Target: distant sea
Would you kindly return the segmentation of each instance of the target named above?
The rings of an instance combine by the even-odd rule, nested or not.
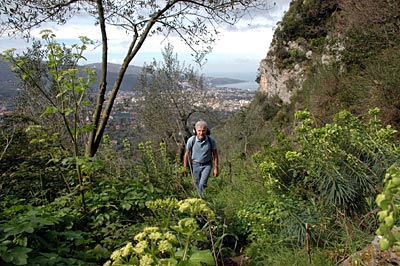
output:
[[[229,84],[225,84],[216,86],[216,87],[223,88],[233,88],[247,90],[253,91],[258,90],[259,86],[259,84],[254,81],[247,81],[245,82]]]
[[[219,77],[223,78],[227,78],[238,79],[242,80],[245,82],[220,85],[216,86],[219,87],[234,88],[246,90],[250,90],[254,91],[259,89],[259,85],[255,80],[257,76],[257,72],[211,72],[204,74],[207,76],[219,78]]]

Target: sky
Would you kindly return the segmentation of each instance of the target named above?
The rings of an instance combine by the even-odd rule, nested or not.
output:
[[[289,7],[290,0],[276,0],[275,5],[269,10],[253,15],[252,20],[242,20],[233,27],[225,28],[220,30],[219,38],[215,44],[211,53],[207,55],[205,64],[197,70],[201,73],[207,75],[245,79],[246,80],[254,80],[257,74],[260,61],[266,57],[273,35],[277,22],[281,20],[285,12]],[[170,37],[166,40],[161,36],[156,36],[147,40],[139,53],[133,60],[131,64],[142,67],[144,63],[150,63],[155,59],[161,62],[162,58],[162,49],[166,46],[168,42],[172,44],[180,62],[198,68],[190,55],[191,51],[181,40]],[[62,26],[49,24],[38,29],[34,29],[32,33],[33,37],[40,39],[40,31],[43,29],[51,29],[56,36],[59,42],[67,44],[77,43],[78,36],[88,36],[91,40],[101,39],[98,27],[94,26],[92,21],[84,17],[77,17],[66,24]],[[124,31],[118,29],[109,32],[109,62],[113,63],[120,64],[127,50],[126,35]],[[18,52],[30,45],[21,39],[4,36],[0,36],[0,52],[12,48],[16,48]],[[96,63],[101,61],[101,47],[87,49],[84,54],[87,59],[86,63]]]

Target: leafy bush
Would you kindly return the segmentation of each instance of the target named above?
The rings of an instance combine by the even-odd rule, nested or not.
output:
[[[383,179],[384,171],[397,159],[399,151],[394,145],[395,141],[394,136],[395,131],[389,126],[385,128],[381,128],[380,122],[377,117],[379,110],[375,109],[370,112],[372,117],[366,125],[346,111],[339,113],[336,119],[336,123],[326,125],[320,128],[313,128],[313,122],[308,112],[298,112],[297,116],[302,122],[297,128],[297,141],[301,148],[294,152],[287,154],[289,160],[300,163],[303,170],[298,169],[306,174],[303,180],[305,186],[318,195],[322,201],[339,209],[354,211],[364,210],[368,205],[368,198],[376,194],[375,186]]]
[[[47,137],[42,136],[42,141],[37,143],[38,136],[32,136],[32,132],[23,130],[16,122],[15,126],[18,127],[7,151],[4,156],[0,161],[0,169],[1,173],[0,185],[2,192],[0,195],[0,200],[3,200],[4,206],[0,207],[7,208],[13,205],[13,201],[17,201],[24,200],[24,204],[38,206],[49,203],[59,196],[65,194],[66,189],[66,185],[73,185],[73,178],[66,179],[71,170],[67,167],[63,167],[52,160],[66,155],[65,151],[57,147],[57,141],[55,136],[47,135]]]
[[[254,260],[269,264],[272,254],[283,247],[293,250],[303,247],[307,242],[315,248],[323,247],[335,250],[329,256],[336,260],[358,247],[363,246],[377,226],[377,221],[373,214],[376,207],[373,202],[382,181],[386,169],[396,161],[400,153],[394,137],[396,132],[389,126],[383,128],[378,117],[379,109],[370,110],[367,124],[344,110],[335,116],[334,123],[316,127],[310,113],[306,111],[296,112],[296,118],[300,120],[296,128],[296,136],[292,139],[285,137],[274,145],[265,146],[265,151],[256,155],[255,160],[264,179],[265,190],[258,201],[243,205],[238,214],[248,233],[248,238],[251,242],[247,249],[247,253],[252,255]],[[261,250],[267,250],[269,258],[261,256]]]
[[[40,265],[86,265],[95,265],[109,256],[112,250],[124,243],[130,236],[138,231],[142,222],[150,213],[145,205],[146,201],[156,198],[158,194],[151,184],[136,183],[131,180],[123,180],[116,179],[98,182],[94,189],[86,192],[87,204],[87,211],[82,210],[79,197],[72,194],[58,198],[53,202],[42,207],[32,207],[28,205],[17,205],[3,211],[3,219],[0,223],[0,254],[2,260],[13,265],[32,265],[36,263]]]
[[[39,207],[29,205],[29,201],[25,200],[22,194],[10,193],[2,198],[3,213],[0,223],[0,258],[11,265],[30,265],[36,263],[42,265],[97,265],[110,255],[112,250],[120,246],[139,231],[143,222],[152,214],[145,204],[148,200],[155,200],[167,192],[172,193],[170,184],[166,185],[171,180],[171,175],[181,178],[178,166],[169,162],[163,151],[158,156],[151,150],[143,145],[141,162],[133,164],[122,164],[117,154],[110,150],[105,149],[109,154],[104,154],[95,160],[86,160],[82,165],[82,171],[85,175],[85,186],[79,187],[83,192],[78,194],[72,193],[57,197],[53,202],[47,202]],[[65,159],[57,158],[51,167],[62,166]],[[67,175],[73,175],[75,171],[64,171],[66,180],[75,180]],[[36,179],[34,173],[25,171],[26,178]],[[98,160],[103,156],[109,156],[105,164]],[[48,151],[46,146],[42,146],[42,152]],[[82,196],[86,202],[84,209],[82,203]]]
[[[7,265],[55,265],[69,265],[73,264],[78,265],[88,265],[80,258],[79,253],[87,250],[86,246],[91,243],[91,239],[85,238],[83,232],[76,228],[76,224],[79,220],[77,215],[77,211],[71,208],[67,207],[60,209],[52,209],[51,206],[37,207],[21,206],[15,206],[4,211],[4,215],[9,219],[1,221],[0,228],[0,255],[1,261]],[[88,262],[91,259],[86,258]]]

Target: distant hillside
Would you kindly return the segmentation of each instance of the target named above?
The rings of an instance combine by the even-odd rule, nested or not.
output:
[[[18,77],[10,70],[10,63],[0,60],[0,99],[4,97],[5,98],[11,97],[16,95],[17,93],[17,85],[19,81]]]
[[[142,67],[136,66],[129,66],[127,70],[124,78],[122,90],[128,90],[132,89],[131,85],[135,86],[138,82],[138,78],[142,70]],[[206,77],[206,81],[209,85],[214,86],[237,83],[246,82],[243,80],[224,77],[213,77],[211,73],[211,75]],[[108,63],[108,69],[110,81],[115,81],[116,75],[120,69],[120,65],[116,64]],[[101,70],[101,63],[96,63],[92,64],[88,64],[84,66],[86,66],[95,68],[96,70]],[[98,71],[98,77],[100,72]]]
[[[141,73],[142,69],[142,67],[136,66],[131,66],[133,65],[129,66],[126,72],[126,74],[134,75],[138,75]],[[120,66],[119,64],[108,63],[108,72],[111,73],[118,73]],[[101,63],[94,63],[92,64],[87,64],[84,66],[88,67],[92,67],[98,70],[100,70],[102,65]]]
[[[18,77],[10,69],[10,63],[4,61],[0,58],[0,76],[2,77],[0,80],[0,98],[3,97],[7,98],[15,96],[17,93],[18,83],[20,82]],[[142,67],[136,66],[129,66],[129,67],[124,77],[121,87],[121,91],[133,91],[138,84],[140,72],[141,74]],[[246,82],[240,79],[224,78],[219,78],[207,77],[206,79],[207,85],[214,86],[228,84]],[[116,64],[108,63],[108,84],[107,89],[111,89],[111,87],[116,80],[120,65]],[[97,73],[97,80],[99,80],[101,67],[101,63],[90,64],[84,65],[84,67],[91,67],[95,69]],[[100,85],[97,81],[94,85],[95,89]]]
[[[142,68],[137,66],[129,66],[127,72],[126,72],[120,88],[120,90],[125,91],[133,91],[138,84],[141,71]],[[107,89],[110,90],[114,83],[117,77],[120,66],[121,65],[109,63],[108,66],[108,72],[107,77],[108,75],[108,80]],[[88,64],[83,67],[91,67],[95,69],[97,74],[96,76],[97,76],[96,80],[98,81],[100,80],[101,70],[101,63],[96,63],[92,64]],[[100,85],[97,81],[94,85],[95,89],[96,88]]]

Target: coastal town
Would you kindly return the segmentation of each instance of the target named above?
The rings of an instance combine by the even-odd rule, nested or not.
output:
[[[218,87],[210,85],[207,89],[206,93],[209,99],[206,103],[210,109],[231,113],[235,112],[248,105],[255,98],[256,90],[234,88],[228,87]],[[113,114],[128,116],[130,113],[134,113],[129,102],[134,102],[137,98],[137,91],[131,91],[121,90],[118,95],[115,101],[114,110]],[[5,115],[11,112],[14,107],[13,101],[12,97],[6,97],[2,96],[4,97],[0,97],[0,116]]]

